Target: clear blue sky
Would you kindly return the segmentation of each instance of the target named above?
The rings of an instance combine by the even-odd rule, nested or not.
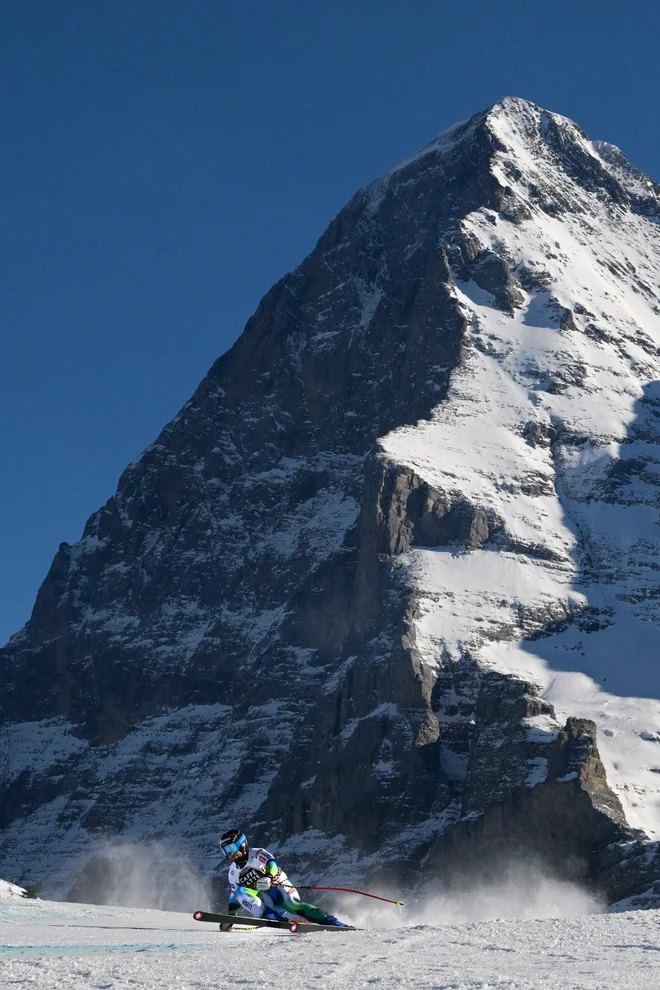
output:
[[[660,4],[655,0],[451,0],[318,0],[233,0],[1,0],[0,33],[2,259],[0,269],[0,466],[0,642],[25,623],[57,545],[79,539],[86,518],[113,493],[119,474],[185,402],[214,359],[230,345],[268,287],[307,254],[326,225],[358,187],[392,167],[444,128],[508,95],[522,96],[575,119],[590,135],[619,144],[638,167],[660,178],[658,42],[660,38]]]

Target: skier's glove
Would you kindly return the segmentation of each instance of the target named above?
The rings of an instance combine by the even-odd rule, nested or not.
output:
[[[272,882],[271,878],[269,876],[265,876],[257,880],[256,885],[256,889],[259,891],[267,891],[270,889]]]

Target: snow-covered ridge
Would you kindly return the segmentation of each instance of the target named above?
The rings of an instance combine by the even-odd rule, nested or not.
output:
[[[591,143],[594,149],[605,166],[621,183],[631,195],[642,199],[660,202],[660,185],[629,162],[624,153],[617,146],[601,140],[597,140]]]

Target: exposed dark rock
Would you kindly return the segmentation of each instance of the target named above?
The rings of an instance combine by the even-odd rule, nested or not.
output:
[[[426,867],[448,883],[460,877],[479,877],[482,881],[496,878],[503,863],[528,859],[542,865],[554,875],[573,880],[582,880],[597,888],[601,886],[599,856],[626,833],[622,807],[607,786],[595,739],[595,725],[587,720],[569,719],[552,744],[536,749],[547,763],[546,778],[534,786],[525,786],[522,779],[526,762],[515,762],[525,754],[518,746],[500,756],[502,746],[496,752],[500,767],[492,766],[492,754],[483,750],[474,754],[479,766],[490,766],[484,777],[488,788],[489,774],[500,775],[500,793],[493,802],[484,802],[479,790],[478,775],[471,770],[468,778],[476,783],[461,820],[431,845]]]
[[[360,527],[361,544],[373,545],[377,554],[390,555],[404,553],[412,546],[442,547],[455,546],[471,550],[485,543],[490,535],[501,528],[503,522],[481,507],[472,505],[464,498],[456,498],[434,489],[407,467],[395,464],[381,456],[372,460],[373,481],[367,480],[365,491],[373,496],[365,501]],[[376,513],[372,519],[366,515],[373,509]]]
[[[505,311],[512,314],[522,303],[524,297],[516,285],[511,272],[504,259],[488,250],[479,254],[466,269],[465,275],[474,280],[479,287],[491,293],[494,297],[497,305]]]

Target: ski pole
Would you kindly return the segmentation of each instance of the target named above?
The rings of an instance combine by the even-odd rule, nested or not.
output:
[[[335,891],[351,893],[375,899],[399,906],[404,906],[402,901],[388,899],[383,897],[362,891],[349,888],[339,887],[313,886],[301,886],[296,889],[306,890],[329,891]]]

